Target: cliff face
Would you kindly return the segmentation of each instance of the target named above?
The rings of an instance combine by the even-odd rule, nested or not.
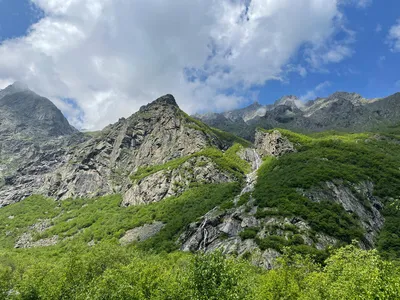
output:
[[[83,135],[70,125],[59,109],[49,100],[36,94],[20,83],[16,83],[0,91],[0,206],[12,203],[30,195],[42,187],[44,180],[44,174],[50,173],[62,164],[65,155],[71,145],[84,141]]]

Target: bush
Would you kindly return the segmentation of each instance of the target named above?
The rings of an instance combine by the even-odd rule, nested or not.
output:
[[[259,230],[259,228],[251,227],[253,228],[245,228],[244,231],[240,232],[239,235],[243,240],[250,239],[254,239],[256,236]]]

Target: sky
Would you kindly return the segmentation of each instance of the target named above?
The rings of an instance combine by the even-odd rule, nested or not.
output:
[[[142,106],[167,93],[173,94],[181,108],[191,114],[198,112],[221,111],[244,107],[256,101],[267,105],[286,95],[295,95],[304,101],[326,96],[336,91],[356,92],[367,98],[383,97],[400,91],[400,0],[394,0],[132,0],[0,0],[0,90],[15,81],[22,81],[37,93],[50,99],[60,108],[74,126],[80,129],[98,130],[122,117],[128,117]]]

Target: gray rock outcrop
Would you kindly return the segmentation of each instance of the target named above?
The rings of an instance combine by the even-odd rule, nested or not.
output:
[[[271,133],[262,131],[257,129],[255,137],[255,146],[258,152],[262,156],[273,156],[278,157],[284,154],[292,152],[297,152],[293,144],[277,130],[272,131]]]
[[[125,193],[123,197],[122,205],[125,206],[142,204],[146,204],[154,202],[158,202],[167,197],[178,195],[188,189],[191,183],[202,183],[206,184],[215,183],[224,183],[234,181],[235,179],[232,175],[227,172],[222,170],[209,158],[202,156],[191,158],[175,169],[167,169],[159,171],[146,177],[131,185]]]
[[[310,200],[319,202],[328,200],[341,204],[348,213],[353,213],[357,215],[366,233],[363,242],[363,247],[369,249],[375,246],[376,239],[385,222],[381,212],[383,208],[383,204],[377,198],[373,196],[373,183],[368,181],[361,182],[357,184],[346,183],[340,180],[335,181],[329,181],[324,183],[319,187],[314,188],[307,191],[298,191],[301,193],[310,199]]]
[[[134,242],[144,241],[150,238],[158,233],[165,225],[164,223],[160,222],[154,222],[151,224],[146,224],[144,225],[127,231],[122,238],[119,239],[121,245],[127,245]]]

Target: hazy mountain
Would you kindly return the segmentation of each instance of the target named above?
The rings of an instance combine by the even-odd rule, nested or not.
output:
[[[246,108],[224,113],[211,115],[196,115],[195,117],[212,126],[234,133],[247,139],[253,136],[256,127],[268,128],[284,128],[300,132],[312,132],[328,130],[357,131],[368,131],[398,124],[400,112],[400,92],[388,97],[369,100],[356,93],[337,92],[326,98],[320,98],[304,103],[294,96],[286,96],[276,101],[273,105],[265,106],[257,105],[257,109],[252,105]],[[242,112],[247,111],[262,111],[261,108],[266,112],[262,114],[254,114],[254,117],[245,119]],[[228,115],[236,115],[237,119],[232,119],[225,117]]]

